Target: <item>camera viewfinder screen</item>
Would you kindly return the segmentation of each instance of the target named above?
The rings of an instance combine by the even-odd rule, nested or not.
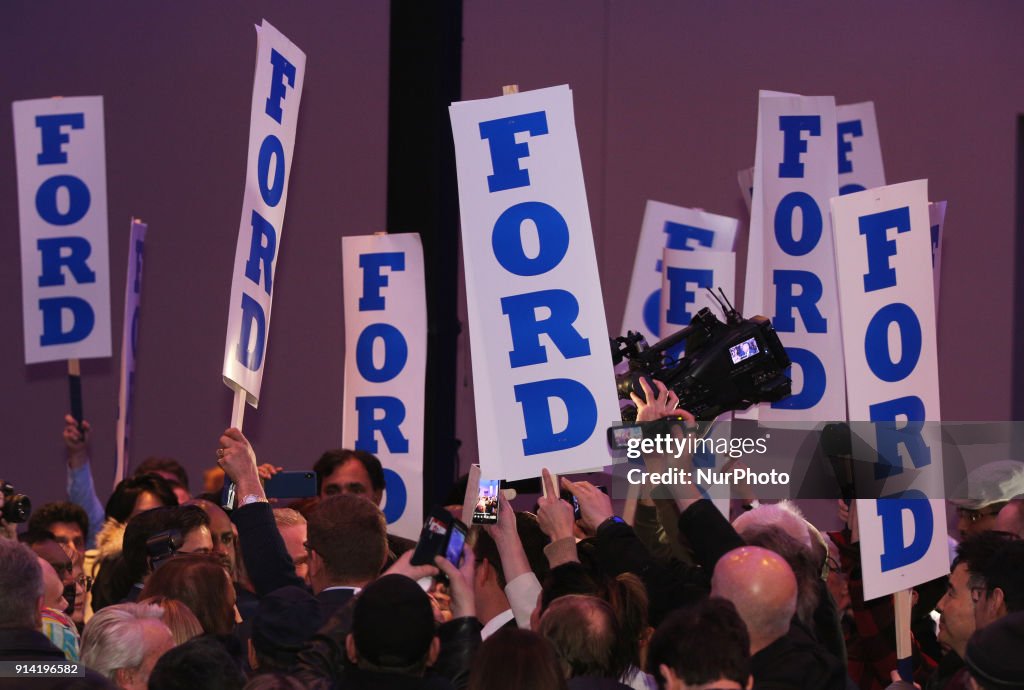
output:
[[[641,427],[637,425],[629,425],[629,426],[612,427],[613,441],[612,447],[615,449],[626,449],[630,440],[635,439],[640,440],[643,436],[643,431]]]
[[[474,506],[472,521],[473,524],[496,524],[498,517],[498,510],[499,500],[498,495],[500,480],[490,480],[481,478],[479,484],[476,506]]]
[[[739,343],[729,349],[730,356],[733,364],[738,364],[744,360],[760,352],[755,338],[751,338]]]

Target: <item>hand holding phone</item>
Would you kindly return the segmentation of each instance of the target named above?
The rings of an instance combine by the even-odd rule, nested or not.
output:
[[[451,600],[450,604],[451,612],[454,618],[476,617],[475,600],[473,587],[475,568],[475,562],[471,554],[467,554],[461,566],[452,565],[450,557],[437,558],[435,562],[439,570],[448,578]]]
[[[392,566],[385,571],[385,575],[397,574],[403,575],[419,582],[425,591],[429,590],[438,571],[435,564],[413,566],[411,562],[413,555],[413,551],[406,551],[398,558]],[[425,587],[423,581],[427,582]]]
[[[607,494],[607,489],[602,486],[595,486],[586,481],[572,482],[563,477],[561,481],[564,489],[570,492],[573,504],[576,509],[576,517],[590,533],[594,533],[600,524],[614,515],[611,501]]]
[[[457,520],[446,511],[440,508],[434,508],[428,516],[411,560],[411,565],[432,565],[436,556],[449,557],[450,546],[458,566],[457,558],[461,557],[462,549],[465,539],[467,528],[462,522]]]

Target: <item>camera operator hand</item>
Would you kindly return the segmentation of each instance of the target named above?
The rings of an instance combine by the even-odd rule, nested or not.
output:
[[[450,586],[451,604],[451,612],[454,619],[476,616],[475,598],[473,586],[475,569],[475,556],[472,550],[466,544],[463,548],[462,565],[457,568],[443,556],[434,557],[436,565],[448,578]]]
[[[265,502],[265,495],[258,472],[256,455],[251,445],[242,432],[235,428],[228,428],[219,439],[220,447],[217,452],[217,463],[224,471],[226,476],[237,484],[237,496],[255,495]]]
[[[611,500],[609,496],[599,490],[592,484],[585,481],[573,482],[563,477],[561,481],[562,486],[575,496],[580,507],[581,521],[585,530],[591,535],[595,534],[599,526],[608,519],[614,516]]]
[[[637,422],[644,422],[655,421],[664,417],[679,414],[689,415],[684,411],[678,410],[678,397],[673,391],[669,391],[663,382],[659,380],[654,380],[654,384],[657,389],[657,394],[652,390],[651,385],[647,378],[641,377],[639,382],[644,395],[643,399],[635,392],[631,392],[630,396],[637,408]]]
[[[696,424],[696,419],[691,413],[678,407],[678,399],[674,392],[668,390],[663,382],[655,380],[656,393],[645,378],[640,378],[640,385],[644,395],[644,399],[632,392],[631,397],[637,408],[637,422],[655,421],[668,416],[684,417],[685,430],[682,424],[673,424],[670,429],[670,433],[674,439],[682,439]],[[682,453],[677,459],[665,454],[649,453],[643,456],[647,471],[654,473],[662,473],[667,471],[671,464],[684,471],[692,472],[692,453]],[[701,498],[699,492],[693,484],[680,485],[676,484],[669,489],[673,495],[677,508],[681,512]]]
[[[64,416],[65,426],[62,434],[66,450],[68,464],[71,469],[78,469],[89,461],[88,453],[87,440],[91,427],[88,421],[83,420],[82,425],[85,435],[78,429],[78,423],[72,415],[68,414]]]
[[[546,467],[542,471],[542,481],[545,487],[544,495],[538,500],[538,506],[537,517],[540,528],[553,542],[574,536],[575,517],[573,507],[566,501],[561,499],[555,481]]]

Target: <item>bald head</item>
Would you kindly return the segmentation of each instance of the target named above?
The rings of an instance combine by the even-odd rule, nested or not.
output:
[[[1017,498],[1007,503],[1000,511],[996,519],[995,525],[995,529],[1015,534],[1019,537],[1024,538],[1024,499]]]
[[[747,626],[751,639],[751,655],[787,633],[797,605],[797,582],[791,568],[781,556],[764,548],[747,546],[732,550],[718,561],[712,577],[712,595],[722,597],[732,602]]]

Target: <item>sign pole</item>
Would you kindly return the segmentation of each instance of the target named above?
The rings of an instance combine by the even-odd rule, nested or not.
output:
[[[237,429],[241,432],[242,430],[245,409],[246,405],[246,393],[242,388],[235,387],[230,426]],[[224,485],[221,497],[221,503],[223,508],[230,511],[235,507],[237,486],[234,481],[230,480],[225,474]]]
[[[893,594],[895,614],[895,621],[897,656],[897,670],[901,679],[909,683],[913,683],[913,666],[911,640],[912,589],[899,590]]]
[[[85,432],[83,425],[84,418],[81,381],[80,360],[76,358],[67,360],[71,414],[77,423],[79,433],[84,437]]]
[[[231,423],[232,427],[242,431],[244,415],[246,403],[246,394],[244,390],[237,388],[234,391],[234,396],[232,408]]]

